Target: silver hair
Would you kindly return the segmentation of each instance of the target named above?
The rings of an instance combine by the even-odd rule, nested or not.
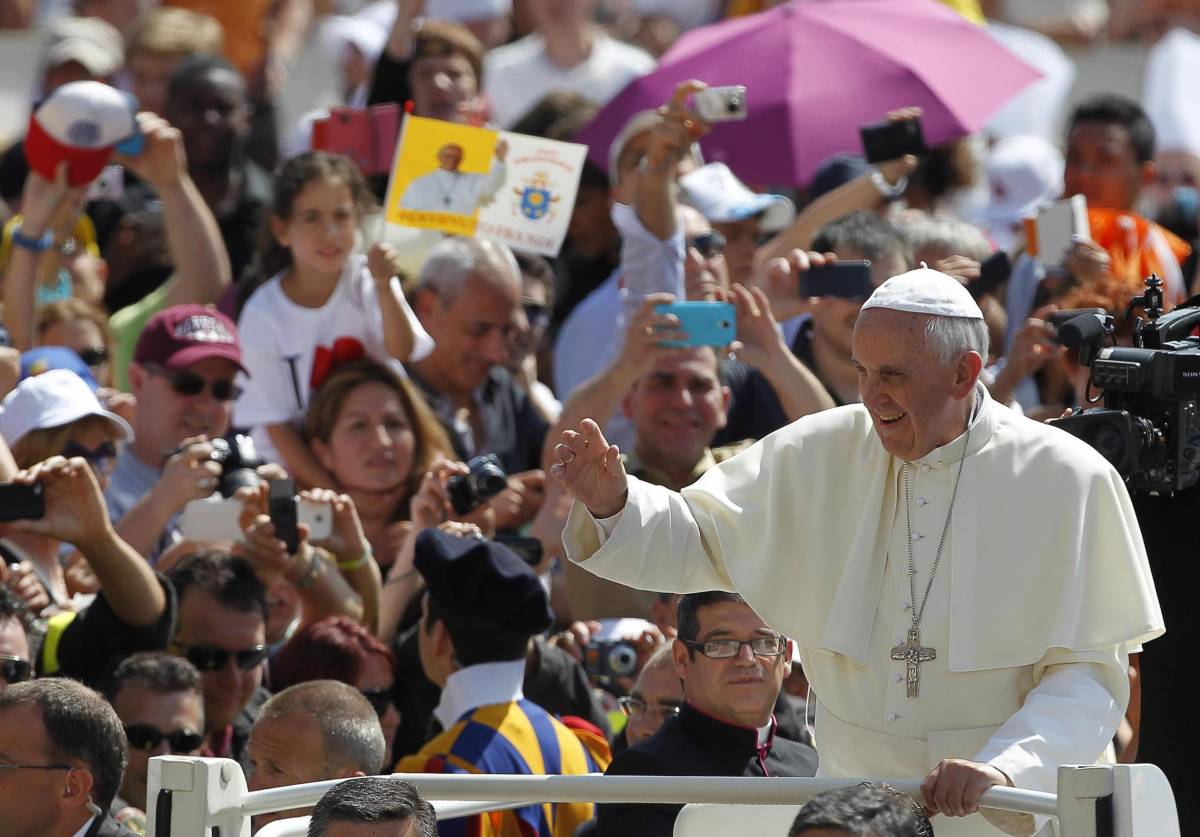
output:
[[[437,243],[431,250],[421,268],[418,279],[418,289],[432,289],[441,299],[449,299],[458,293],[472,274],[483,274],[493,279],[520,286],[520,271],[512,251],[503,243],[483,239],[456,237],[449,237]]]
[[[295,713],[308,714],[315,720],[323,741],[326,771],[332,773],[350,768],[359,770],[368,775],[377,774],[384,766],[386,743],[376,711],[359,690],[339,681],[327,680],[314,680],[296,684],[276,694],[264,704],[260,715],[260,719],[276,719]]]
[[[989,349],[989,333],[985,321],[980,318],[940,316],[930,316],[925,327],[926,346],[945,364],[955,361],[962,353],[970,351],[978,353],[986,366]]]
[[[921,254],[931,249],[942,250],[979,261],[985,260],[991,254],[992,249],[983,233],[975,226],[959,219],[940,215],[926,215],[922,214],[903,221],[899,225],[914,254]]]

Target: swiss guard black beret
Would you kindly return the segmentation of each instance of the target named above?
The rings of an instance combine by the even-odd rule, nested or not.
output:
[[[485,619],[532,636],[546,631],[554,623],[546,592],[538,576],[526,562],[505,545],[478,538],[463,538],[431,528],[420,533],[415,544],[414,566],[425,580],[430,596],[443,608],[453,613]]]

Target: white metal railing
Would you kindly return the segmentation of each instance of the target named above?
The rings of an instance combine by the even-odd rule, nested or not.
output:
[[[730,805],[799,805],[821,792],[868,780],[858,779],[589,776],[546,776],[395,774],[417,786],[424,797],[434,802],[441,820],[483,811],[546,802],[656,803],[703,803]],[[1057,817],[1060,837],[1176,837],[1179,833],[1173,796],[1162,772],[1152,765],[1086,766],[1060,767],[1058,795],[996,786],[980,800],[984,807]],[[150,759],[148,833],[154,837],[194,837],[208,827],[220,827],[222,837],[249,837],[251,815],[311,807],[337,780],[249,792],[239,765],[231,760],[163,756]],[[919,796],[920,781],[908,779],[885,780],[904,792]],[[1106,834],[1096,829],[1110,819],[1115,827]],[[304,832],[272,829],[272,834],[299,834]]]

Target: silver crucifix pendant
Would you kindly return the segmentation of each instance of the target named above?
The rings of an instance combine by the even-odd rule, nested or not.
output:
[[[932,661],[936,658],[935,649],[920,646],[919,627],[914,626],[908,630],[906,642],[894,647],[891,652],[891,659],[895,661],[902,661],[906,663],[906,698],[911,699],[918,698],[920,679],[920,664]]]

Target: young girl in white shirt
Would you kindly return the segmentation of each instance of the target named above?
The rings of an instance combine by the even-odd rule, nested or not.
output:
[[[250,295],[240,315],[239,332],[244,366],[249,374],[234,412],[234,426],[250,428],[263,458],[282,463],[303,486],[333,487],[333,478],[311,453],[299,430],[311,395],[337,365],[366,356],[387,363],[403,375],[400,361],[420,359],[434,346],[403,297],[396,254],[387,244],[374,244],[364,256],[355,250],[362,217],[374,209],[374,200],[354,163],[347,158],[323,152],[307,152],[284,162],[275,173],[273,207],[265,228],[259,256],[260,273],[272,277]]]

